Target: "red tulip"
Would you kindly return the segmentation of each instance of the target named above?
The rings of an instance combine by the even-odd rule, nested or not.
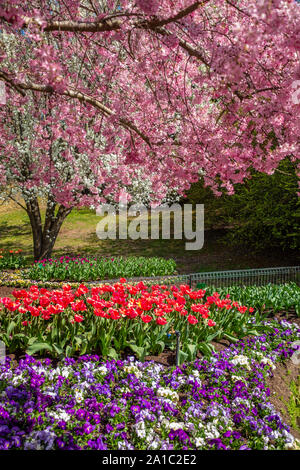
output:
[[[75,313],[74,318],[75,322],[78,322],[79,323],[83,321],[84,319],[84,317],[82,315],[76,314]]]
[[[198,319],[194,316],[193,315],[189,315],[187,319],[189,323],[194,325],[198,323]]]
[[[163,325],[167,324],[167,322],[166,318],[162,317],[158,317],[156,320],[156,323],[159,325]]]
[[[144,323],[147,323],[151,322],[152,318],[151,316],[147,315],[141,315],[141,318]]]

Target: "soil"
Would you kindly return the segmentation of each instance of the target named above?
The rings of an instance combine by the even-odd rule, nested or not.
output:
[[[176,359],[175,351],[166,350],[159,355],[155,356],[146,356],[144,360],[148,361],[152,360],[163,365],[167,367],[170,366],[175,365]],[[296,323],[300,327],[300,319],[295,312],[280,312],[275,315],[270,315],[267,319],[272,319],[283,320],[287,321],[291,323]],[[219,352],[229,347],[231,343],[228,339],[223,339],[218,341],[212,341],[211,343],[214,347],[217,352]],[[203,357],[202,353],[199,352],[197,356],[199,358]],[[247,336],[242,339],[244,340],[254,336]]]
[[[0,297],[13,297],[12,294],[12,293],[16,288],[14,287],[0,286]]]
[[[279,321],[281,320],[285,320],[291,323],[296,323],[299,327],[300,329],[300,317],[298,316],[297,316],[296,312],[292,311],[294,312],[280,312],[275,315],[272,317],[269,318],[274,318]]]
[[[156,356],[151,355],[145,357],[145,361],[153,361],[158,363],[166,367],[173,366],[176,364],[176,355],[175,351],[167,350]]]

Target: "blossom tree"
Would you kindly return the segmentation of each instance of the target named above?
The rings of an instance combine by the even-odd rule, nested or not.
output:
[[[27,4],[18,0],[2,0],[0,10],[0,79],[6,84],[7,104],[1,106],[0,183],[8,196],[13,197],[12,190],[21,192],[33,230],[38,221],[36,258],[50,254],[53,245],[46,246],[47,236],[55,240],[63,219],[74,206],[97,204],[109,196],[118,199],[119,193],[135,179],[138,171],[147,176],[151,199],[158,203],[171,187],[183,194],[202,172],[206,184],[218,194],[223,186],[231,194],[235,184],[243,181],[253,169],[271,174],[288,154],[295,162],[299,158],[300,96],[300,11],[297,2],[284,0],[204,0],[200,1],[184,0],[33,0]],[[37,199],[40,193],[46,194],[47,204],[45,227],[41,226]]]

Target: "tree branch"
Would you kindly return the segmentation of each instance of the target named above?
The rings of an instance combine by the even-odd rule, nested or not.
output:
[[[27,95],[26,94],[18,84],[14,83],[14,82],[5,72],[1,71],[0,72],[0,78],[1,78],[6,82],[13,88],[19,92],[23,97]]]
[[[122,20],[107,17],[100,20],[87,22],[83,21],[64,20],[52,21],[48,21],[46,25],[43,29],[44,32],[53,32],[57,31],[72,32],[89,32],[93,33],[100,32],[105,32],[119,30],[122,24]],[[180,11],[174,16],[164,19],[156,18],[149,20],[140,19],[132,23],[132,28],[139,28],[153,31],[166,36],[170,33],[161,27],[164,26],[173,22],[173,23],[187,16],[210,1],[211,0],[203,0],[195,2],[191,5]],[[203,54],[195,49],[185,41],[179,39],[179,45],[188,52],[188,54],[201,60],[205,65],[209,65]],[[24,25],[28,26],[35,21],[34,18],[28,17],[23,17]],[[7,21],[4,17],[0,16],[0,19]],[[132,16],[126,13],[121,16]]]
[[[43,30],[47,32],[53,31],[86,32],[102,32],[120,29],[121,24],[121,20],[114,20],[109,17],[96,21],[89,21],[91,22],[66,20],[56,21],[49,21]],[[201,1],[197,1],[177,13],[173,16],[163,19],[156,18],[149,20],[141,19],[133,23],[133,27],[142,27],[146,29],[154,29],[177,21],[187,16],[211,0],[203,0]],[[25,23],[29,24],[33,20],[30,18],[25,18]],[[118,15],[118,17],[123,16],[127,17],[132,15],[126,13],[123,15]]]
[[[84,93],[70,89],[66,89],[58,93],[60,95],[78,99],[79,101],[90,104],[98,109],[106,116],[115,116],[115,113],[109,108],[101,103],[99,100]],[[12,78],[10,78],[6,72],[0,70],[0,77],[9,83],[14,88],[20,93],[25,96],[24,90],[28,90],[37,91],[43,93],[56,93],[55,89],[49,85],[45,85],[30,83],[21,83],[15,84]],[[116,119],[122,127],[133,130],[137,134],[146,142],[149,147],[152,147],[149,139],[143,132],[138,129],[136,125],[126,118],[121,117]]]
[[[8,195],[8,198],[15,202],[16,204],[20,206],[23,210],[27,211],[26,207],[24,206],[13,197],[10,195]]]
[[[203,1],[199,1],[195,2],[191,5],[180,11],[175,15],[166,19],[161,20],[157,19],[152,20],[147,22],[145,22],[145,27],[147,27],[151,29],[154,28],[163,26],[170,23],[175,22],[187,16],[196,10],[200,7],[203,6],[211,0],[201,0]]]
[[[67,20],[55,21],[49,21],[43,30],[43,31],[48,32],[58,31],[73,32],[101,32],[112,31],[120,29],[121,24],[120,20],[108,20],[102,19],[101,21],[91,22],[83,22]]]

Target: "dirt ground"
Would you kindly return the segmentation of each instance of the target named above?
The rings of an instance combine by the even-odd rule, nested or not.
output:
[[[0,286],[0,297],[11,297],[13,298],[12,292],[17,288],[12,287]]]

